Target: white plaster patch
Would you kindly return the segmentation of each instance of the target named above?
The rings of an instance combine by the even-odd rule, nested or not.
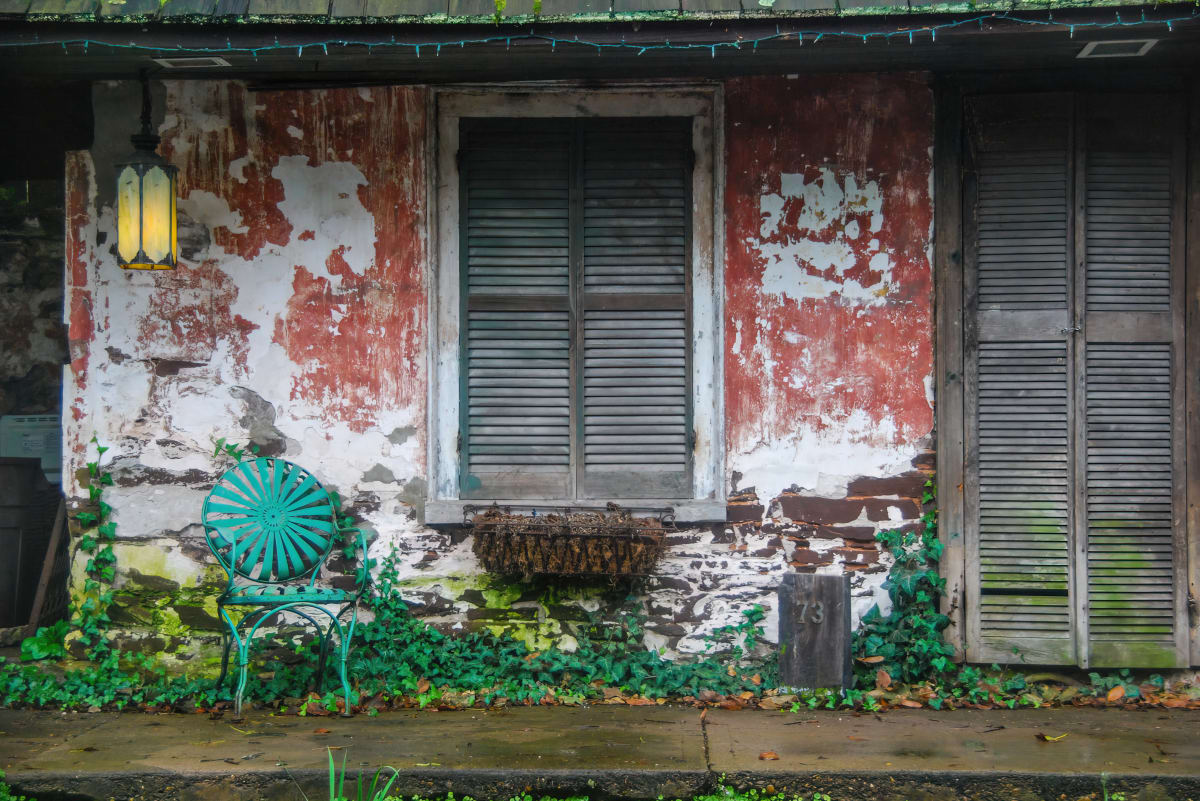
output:
[[[298,127],[289,125],[286,130],[289,135],[301,141],[304,137],[304,132]]]
[[[113,507],[113,519],[117,524],[117,536],[122,539],[154,537],[174,534],[200,522],[201,508],[206,491],[178,485],[146,485],[131,487],[111,487],[105,491],[105,501]]]
[[[760,442],[748,451],[730,454],[730,469],[742,473],[741,486],[755,486],[758,497],[768,502],[795,483],[802,491],[826,497],[844,497],[849,481],[861,476],[895,476],[911,469],[911,461],[922,451],[918,442],[888,443],[895,441],[895,421],[887,416],[876,422],[864,410],[854,410],[838,425],[816,430],[797,421],[790,431],[783,436]]]
[[[857,245],[864,226],[874,234],[883,228],[882,195],[877,180],[868,180],[861,187],[854,173],[839,173],[824,165],[815,179],[807,182],[803,173],[781,173],[780,194],[764,193],[760,198],[760,238],[749,237],[746,242],[764,263],[763,288],[766,293],[795,300],[838,297],[865,305],[881,304],[891,279],[892,258],[879,247],[879,240],[873,237],[869,243]],[[871,271],[882,274],[880,279],[866,284],[845,274],[864,260]],[[794,226],[789,218],[793,210],[797,218]]]
[[[245,167],[250,164],[250,156],[244,156],[229,162],[227,170],[230,176],[241,183],[246,183],[247,179],[244,173]]]
[[[209,191],[194,189],[188,193],[187,197],[178,199],[178,207],[195,221],[213,229],[223,227],[235,234],[245,234],[250,230],[243,222],[240,212],[231,210],[226,200]]]

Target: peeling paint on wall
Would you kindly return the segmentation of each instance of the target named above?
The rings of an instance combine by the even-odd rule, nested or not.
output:
[[[445,629],[504,628],[569,645],[569,621],[625,603],[600,587],[553,600],[482,574],[465,532],[426,529],[417,519],[426,477],[426,182],[426,89],[394,87],[251,94],[238,82],[168,82],[161,152],[180,168],[181,230],[189,234],[179,270],[169,273],[122,273],[111,254],[116,232],[110,198],[95,186],[91,153],[73,153],[68,166],[67,245],[72,414],[66,419],[67,475],[83,466],[85,445],[93,432],[112,449],[116,513],[124,551],[173,540],[172,568],[195,593],[208,572],[181,570],[177,560],[206,559],[197,522],[202,499],[221,468],[211,455],[213,439],[255,440],[315,471],[377,535],[372,555],[395,553],[401,584],[415,611]],[[913,76],[840,76],[796,81],[756,77],[729,82],[726,103],[726,434],[733,493],[728,524],[672,534],[667,553],[638,596],[649,612],[647,644],[674,654],[700,653],[713,630],[736,622],[753,603],[767,607],[767,639],[776,637],[775,592],[781,574],[792,570],[851,573],[858,615],[878,596],[886,564],[871,541],[878,528],[912,524],[916,514],[910,487],[856,487],[856,478],[910,475],[932,428],[929,242],[931,107],[927,86]],[[129,93],[101,84],[95,93],[96,114],[126,114]],[[841,502],[835,523],[810,519],[825,508],[813,500]],[[139,567],[129,594],[144,606],[148,583]],[[199,625],[205,616],[173,602],[173,611]]]
[[[925,387],[932,370],[930,234],[933,204],[929,192],[932,104],[929,88],[920,76],[838,75],[803,78],[746,78],[727,84],[726,284],[727,339],[734,344],[726,361],[727,444],[731,468],[765,500],[773,499],[790,486],[816,494],[837,494],[856,475],[883,476],[907,470],[932,430],[933,412]]]

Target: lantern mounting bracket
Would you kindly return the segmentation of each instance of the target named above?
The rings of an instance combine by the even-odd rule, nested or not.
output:
[[[160,142],[160,137],[152,130],[151,96],[148,75],[148,70],[143,68],[139,72],[142,94],[141,131],[131,136],[131,142],[136,150],[155,151]]]

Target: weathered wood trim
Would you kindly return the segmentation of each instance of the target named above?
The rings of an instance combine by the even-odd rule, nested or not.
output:
[[[963,285],[962,172],[962,91],[955,81],[938,81],[934,87],[934,205],[935,394],[938,521],[940,541],[945,545],[939,568],[947,586],[941,608],[951,621],[943,636],[954,648],[956,660],[965,658],[966,631],[965,610],[966,557],[964,511]]]
[[[459,449],[460,369],[458,349],[460,329],[458,169],[455,158],[458,147],[459,120],[464,117],[585,117],[692,116],[696,163],[693,172],[693,365],[693,420],[696,437],[691,497],[682,501],[714,501],[724,505],[723,334],[722,302],[723,282],[721,205],[723,176],[720,132],[723,125],[720,87],[707,82],[690,85],[583,88],[568,85],[475,87],[436,90],[430,125],[436,131],[429,158],[437,165],[430,236],[433,269],[430,281],[430,388],[428,418],[429,442],[429,504],[459,499]]]
[[[1175,356],[1184,362],[1184,370],[1173,369],[1171,377],[1171,407],[1175,437],[1184,434],[1184,448],[1172,448],[1173,498],[1173,580],[1175,588],[1175,624],[1176,666],[1183,667],[1194,661],[1190,659],[1190,644],[1188,604],[1189,596],[1189,529],[1186,523],[1187,485],[1187,460],[1188,398],[1185,389],[1188,385],[1186,324],[1184,299],[1187,285],[1186,233],[1188,202],[1188,124],[1186,105],[1181,109],[1175,103],[1187,104],[1188,97],[1182,94],[1169,99],[1170,111],[1165,121],[1172,131],[1171,158],[1173,174],[1183,176],[1183,180],[1172,181],[1171,214],[1171,339]]]
[[[979,316],[977,312],[977,228],[976,217],[977,179],[974,153],[964,126],[962,126],[960,153],[961,166],[959,182],[962,250],[961,291],[959,296],[962,333],[960,348],[962,411],[961,430],[963,459],[961,476],[962,532],[965,562],[963,598],[965,614],[964,659],[975,661],[985,658],[981,634],[980,599],[980,576],[978,442],[976,425],[978,402],[978,366],[976,357],[979,338]]]
[[[1186,392],[1186,504],[1185,527],[1187,547],[1188,618],[1190,634],[1190,664],[1200,666],[1200,597],[1200,426],[1197,422],[1200,418],[1200,341],[1197,336],[1200,332],[1200,86],[1193,85],[1188,100],[1190,108],[1187,144],[1187,155],[1185,290],[1185,345],[1184,368]]]
[[[1072,561],[1068,572],[1075,660],[1080,667],[1088,667],[1090,655],[1089,640],[1089,613],[1087,487],[1087,432],[1086,351],[1088,338],[1086,304],[1086,187],[1087,129],[1086,96],[1077,93],[1073,98],[1074,109],[1070,131],[1069,154],[1070,214],[1068,218],[1068,304],[1067,359],[1069,426],[1071,440],[1068,447],[1070,469],[1068,473],[1070,530],[1068,546]]]

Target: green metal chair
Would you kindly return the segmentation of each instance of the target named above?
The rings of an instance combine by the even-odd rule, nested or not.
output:
[[[345,698],[345,715],[351,715],[351,691],[346,672],[346,661],[358,614],[358,604],[369,586],[365,535],[357,528],[340,526],[336,501],[307,470],[281,459],[257,458],[243,461],[225,473],[203,502],[202,521],[210,549],[228,574],[228,585],[217,601],[218,612],[228,627],[218,687],[225,682],[232,645],[237,642],[239,673],[234,713],[240,717],[247,676],[250,642],[265,621],[286,611],[305,619],[315,627],[320,638],[319,692],[332,637],[337,631],[340,678]],[[355,592],[316,586],[317,574],[342,534],[354,532],[363,557]],[[248,606],[249,610],[235,623],[226,608]],[[339,619],[351,608],[354,615],[344,629]],[[330,618],[327,627],[317,621],[317,612]]]

